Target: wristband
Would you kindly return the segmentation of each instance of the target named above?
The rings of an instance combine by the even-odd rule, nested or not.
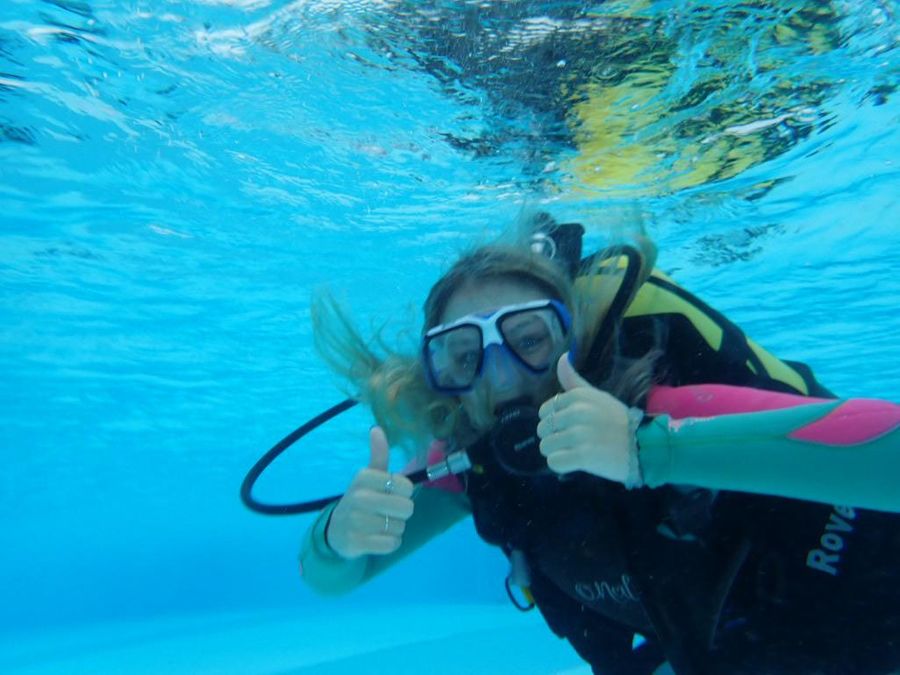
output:
[[[323,538],[326,549],[334,555],[342,558],[339,553],[336,552],[331,545],[328,539],[328,531],[333,513],[335,508],[331,508],[328,514],[328,517],[324,526],[323,531]]]
[[[626,479],[623,482],[624,486],[629,490],[641,487],[644,485],[640,463],[639,454],[639,449],[637,437],[637,430],[644,417],[644,413],[641,409],[632,407],[627,410],[629,447],[628,448],[628,467]]]

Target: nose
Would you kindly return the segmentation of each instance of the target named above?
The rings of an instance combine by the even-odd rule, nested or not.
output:
[[[521,388],[522,376],[521,369],[512,356],[505,349],[498,345],[489,345],[485,352],[484,359],[485,359],[483,375],[495,393],[517,392]]]

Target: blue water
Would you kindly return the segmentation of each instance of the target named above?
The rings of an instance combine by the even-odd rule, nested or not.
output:
[[[277,616],[285,644],[292,644],[292,621],[335,615],[331,650],[341,655],[339,620],[394,607],[398,623],[459,603],[504,608],[504,562],[463,525],[350,598],[323,602],[298,581],[295,555],[309,518],[266,519],[247,512],[236,497],[244,472],[271,443],[346,393],[314,354],[309,326],[310,293],[325,284],[352,308],[364,330],[387,321],[389,336],[416,335],[423,295],[457,251],[501,233],[527,204],[586,224],[590,248],[607,240],[620,222],[641,218],[660,249],[660,266],[781,357],[807,361],[827,386],[843,395],[900,399],[900,191],[897,5],[873,0],[833,4],[827,24],[838,36],[822,51],[767,42],[767,32],[805,3],[781,3],[755,17],[740,3],[634,3],[481,3],[431,3],[228,0],[145,2],[7,0],[0,8],[0,443],[0,551],[0,669],[10,672],[77,655],[83,664],[112,645],[228,625],[254,626],[253,615]],[[678,140],[642,174],[617,181],[589,180],[571,168],[580,154],[550,98],[549,73],[583,64],[587,25],[606,14],[666,43],[672,72],[655,102],[674,113],[629,132],[622,143],[653,145],[676,133]],[[368,417],[356,410],[316,433],[259,483],[262,497],[292,500],[338,493],[365,459]],[[672,167],[728,136],[755,139],[766,155],[743,170],[673,188]],[[203,662],[187,672],[284,672],[293,663]],[[153,671],[135,655],[116,666],[98,660],[97,672]],[[533,45],[555,44],[552,62],[539,61]],[[625,99],[613,104],[638,115],[648,104]],[[609,56],[609,63],[599,80],[630,64]],[[689,98],[708,81],[711,94]],[[704,121],[692,137],[688,123]]]

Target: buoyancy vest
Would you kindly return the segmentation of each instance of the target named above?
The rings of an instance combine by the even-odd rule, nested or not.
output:
[[[710,644],[726,594],[746,552],[746,544],[731,546],[732,538],[710,530],[715,521],[711,518],[712,494],[704,490],[680,490],[672,487],[628,492],[622,486],[581,473],[562,479],[554,475],[526,477],[508,475],[495,461],[488,448],[470,449],[470,456],[478,463],[465,482],[477,530],[483,540],[501,547],[505,552],[522,551],[531,570],[531,594],[546,617],[549,596],[563,593],[576,615],[589,611],[626,630],[621,637],[630,645],[633,633],[659,638],[671,660],[673,652],[696,650],[696,657]],[[576,642],[578,633],[565,615],[548,621],[553,629]],[[669,525],[675,521],[679,522],[677,537]]]
[[[703,383],[731,384],[834,399],[835,395],[819,383],[807,365],[779,359],[746,336],[744,332],[722,314],[677,284],[660,270],[654,269],[638,287],[640,256],[634,248],[624,247],[599,252],[601,274],[576,277],[575,286],[586,292],[594,292],[591,285],[619,284],[614,297],[596,333],[593,346],[586,360],[582,375],[600,377],[609,364],[602,361],[612,352],[603,348],[611,339],[616,342],[616,353],[627,358],[639,358],[653,349],[661,350],[663,357],[657,368],[659,381],[674,386]],[[619,272],[616,276],[602,274],[605,268],[614,268]],[[590,267],[585,260],[582,267]]]
[[[811,603],[851,595],[847,583],[838,584],[826,560],[853,535],[853,575],[865,574],[862,552],[876,550],[880,528],[893,527],[880,555],[900,555],[900,532],[890,514],[874,514],[807,502],[678,487],[628,491],[621,486],[587,475],[522,477],[509,475],[496,463],[486,443],[469,449],[474,465],[464,480],[479,536],[507,552],[521,551],[531,569],[531,594],[552,629],[568,639],[597,672],[648,673],[665,657],[679,673],[765,672],[766,667],[794,662],[800,673],[824,662],[808,644],[835,622],[812,621]],[[651,346],[662,350],[659,379],[668,384],[724,383],[829,397],[805,366],[780,361],[748,339],[735,325],[658,273],[642,286],[614,328],[624,352],[639,356]],[[846,662],[853,649],[840,650],[841,641],[832,639],[819,650],[837,664]],[[634,632],[650,640],[641,651],[630,649]],[[804,649],[778,634],[786,625],[788,634],[807,640]],[[885,610],[887,625],[897,621],[897,611]],[[820,672],[858,672],[826,669]]]

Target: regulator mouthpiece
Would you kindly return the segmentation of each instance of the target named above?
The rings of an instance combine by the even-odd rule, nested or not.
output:
[[[506,403],[498,407],[496,411],[497,420],[490,434],[490,443],[499,464],[512,475],[531,476],[549,473],[549,469],[539,447],[540,441],[536,430],[539,420],[538,410],[528,398],[521,398]]]

